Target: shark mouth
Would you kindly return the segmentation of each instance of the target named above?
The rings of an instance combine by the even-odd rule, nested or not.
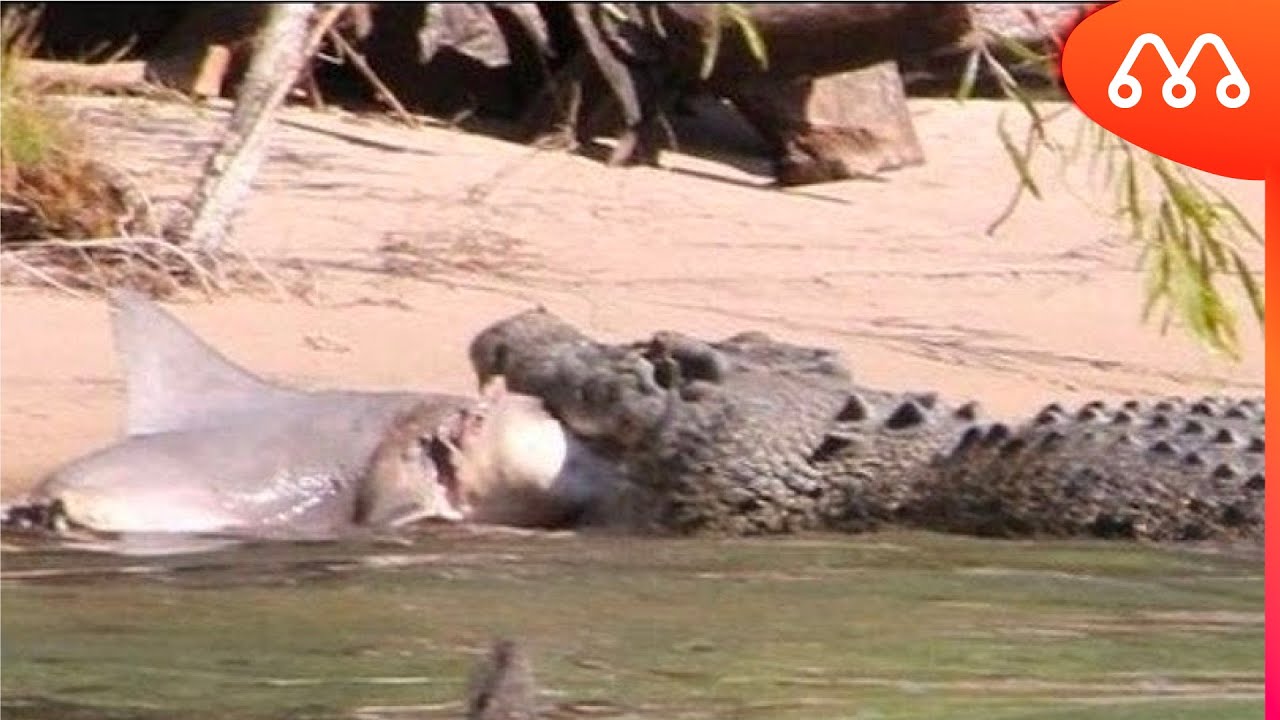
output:
[[[448,511],[456,512],[458,519],[466,520],[474,514],[474,510],[467,498],[464,467],[467,449],[474,445],[484,424],[488,421],[490,406],[487,401],[483,400],[477,404],[454,413],[437,428],[435,433],[423,438],[425,453],[435,467],[435,481],[442,492]]]
[[[464,497],[461,485],[458,461],[460,451],[454,440],[439,432],[430,436],[426,444],[426,452],[436,470],[435,482],[445,501],[442,515],[457,515],[454,519],[463,520],[471,515],[471,509]]]

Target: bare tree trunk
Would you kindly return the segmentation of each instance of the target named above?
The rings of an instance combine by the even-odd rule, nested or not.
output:
[[[314,9],[313,3],[276,3],[271,8],[258,36],[258,43],[245,79],[240,89],[228,129],[221,145],[210,158],[190,202],[193,215],[186,239],[197,248],[207,252],[218,250],[230,233],[233,222],[239,214],[263,159],[275,112],[293,86],[303,64],[309,56],[308,22]]]

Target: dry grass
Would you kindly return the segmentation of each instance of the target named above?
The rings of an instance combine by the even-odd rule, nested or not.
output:
[[[136,207],[138,201],[118,172],[94,159],[88,142],[69,114],[50,101],[43,88],[19,81],[17,67],[32,54],[38,42],[36,31],[37,14],[27,11],[7,11],[0,21],[0,40],[3,44],[0,75],[0,199],[3,203],[3,242],[6,247],[54,238],[69,240],[114,236],[145,230],[146,207]]]
[[[7,10],[0,18],[0,117],[0,280],[44,283],[76,296],[124,284],[160,297],[170,297],[186,286],[209,293],[226,292],[230,285],[247,288],[264,286],[279,295],[286,293],[275,278],[242,251],[232,258],[187,248],[161,231],[167,224],[128,174],[95,156],[95,149],[75,116],[53,99],[52,90],[19,77],[18,67],[38,48],[38,10]],[[59,86],[59,93],[74,92],[78,89]]]
[[[0,18],[0,174],[0,274],[4,282],[33,281],[76,295],[126,284],[157,296],[170,296],[186,285],[206,291],[224,290],[228,275],[215,257],[187,250],[159,235],[160,222],[147,198],[124,172],[100,159],[76,117],[54,100],[50,89],[19,78],[18,66],[38,48],[38,12],[8,10]]]

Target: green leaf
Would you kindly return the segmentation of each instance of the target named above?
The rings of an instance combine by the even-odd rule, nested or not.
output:
[[[1149,321],[1160,300],[1168,294],[1170,267],[1168,255],[1164,250],[1162,244],[1156,244],[1156,258],[1152,265],[1152,270],[1148,273],[1147,282],[1146,296],[1142,311],[1143,322]]]
[[[1019,176],[1021,185],[1036,199],[1042,198],[1039,188],[1029,167],[1028,158],[1014,143],[1004,123],[1005,117],[1002,113],[998,122],[998,134],[1004,149],[1011,159]]]
[[[971,97],[975,85],[981,59],[981,55],[979,51],[975,49],[969,53],[960,82],[955,94],[956,100],[965,100]]]
[[[1231,253],[1233,259],[1236,273],[1245,291],[1256,319],[1260,326],[1265,327],[1265,296],[1263,291],[1258,285],[1254,276],[1243,259],[1238,253]]]
[[[1046,65],[1052,61],[1051,55],[1035,51],[1011,36],[996,33],[994,37],[997,43],[1021,60],[1030,64]]]
[[[710,14],[710,25],[704,37],[704,42],[706,46],[700,71],[700,77],[705,80],[712,74],[718,55],[721,40],[723,7],[719,5],[713,5]]]
[[[982,56],[999,81],[1002,89],[1006,96],[1015,100],[1020,104],[1031,120],[1032,127],[1040,142],[1047,144],[1051,143],[1044,128],[1044,119],[1033,101],[1012,75],[984,48],[980,48]]]
[[[1211,191],[1217,196],[1219,202],[1219,206],[1227,210],[1231,214],[1238,225],[1242,229],[1259,244],[1264,244],[1264,235],[1245,217],[1236,204],[1229,199],[1219,190],[1215,188]]]
[[[1238,358],[1240,353],[1236,311],[1223,294],[1223,276],[1243,289],[1253,315],[1260,324],[1265,322],[1265,296],[1258,276],[1250,272],[1244,259],[1237,251],[1238,235],[1246,235],[1260,245],[1266,244],[1262,233],[1227,196],[1187,168],[1135,147],[1090,121],[1083,121],[1072,144],[1065,147],[1048,136],[1047,125],[1058,113],[1043,114],[1031,96],[983,43],[968,60],[956,94],[958,100],[970,95],[983,63],[990,68],[1005,95],[1020,105],[1030,121],[1024,138],[1015,138],[1008,128],[1006,115],[1001,115],[996,127],[1000,142],[1019,176],[1012,203],[998,222],[1007,218],[1024,191],[1040,199],[1043,193],[1032,170],[1032,160],[1041,149],[1055,154],[1064,161],[1059,174],[1065,178],[1065,166],[1087,156],[1089,177],[1099,180],[1114,205],[1114,218],[1126,227],[1131,238],[1139,243],[1140,266],[1147,271],[1141,312],[1144,322],[1159,320],[1163,332],[1176,322],[1209,349]],[[1033,50],[1001,37],[1003,44],[1018,59],[1029,62],[1039,58]]]
[[[609,15],[616,21],[623,22],[629,19],[625,11],[616,3],[607,2],[600,3],[600,7],[603,12]]]
[[[1149,321],[1163,300],[1170,298],[1172,291],[1173,261],[1167,245],[1164,241],[1164,229],[1157,224],[1153,232],[1155,236],[1151,241],[1151,246],[1155,248],[1157,256],[1154,270],[1149,277],[1148,288],[1148,294],[1143,311],[1143,322]],[[1163,323],[1167,329],[1169,315],[1166,311],[1163,319]]]
[[[727,11],[742,33],[750,51],[763,70],[767,70],[769,66],[768,54],[766,44],[749,12],[738,3],[729,3],[726,7]]]
[[[1122,186],[1125,198],[1122,208],[1129,218],[1131,226],[1131,236],[1135,238],[1141,238],[1144,216],[1136,166],[1130,157],[1124,164],[1121,171],[1122,177]]]
[[[1081,122],[1076,124],[1076,128],[1073,140],[1065,156],[1066,164],[1071,164],[1077,162],[1083,150],[1090,123]]]

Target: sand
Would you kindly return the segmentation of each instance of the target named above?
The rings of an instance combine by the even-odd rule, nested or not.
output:
[[[937,390],[950,397],[979,399],[993,415],[1023,414],[1049,401],[1150,394],[1263,393],[1263,336],[1247,315],[1242,318],[1244,357],[1238,362],[1211,354],[1177,328],[1140,321],[1144,279],[1137,247],[1105,212],[1106,197],[1081,166],[1061,173],[1051,160],[1036,168],[1047,199],[1029,200],[991,237],[984,230],[1006,205],[1017,178],[995,131],[1000,112],[1016,118],[1018,109],[994,102],[920,101],[911,104],[929,162],[873,181],[853,181],[789,190],[773,190],[760,158],[716,159],[666,152],[662,168],[611,169],[584,157],[547,152],[442,128],[407,129],[381,121],[290,108],[237,233],[236,241],[288,287],[289,295],[245,291],[208,300],[194,293],[169,307],[231,358],[264,375],[306,387],[474,391],[465,348],[476,331],[510,313],[541,304],[604,339],[634,339],[663,328],[717,338],[748,329],[843,351],[859,381],[889,388]],[[102,298],[74,298],[52,288],[7,284],[0,299],[0,475],[9,498],[64,460],[111,442],[121,431],[123,392]],[[226,110],[101,99],[77,102],[105,153],[128,169],[157,201],[182,195],[196,175]],[[1261,228],[1263,183],[1213,179]],[[1053,127],[1069,140],[1079,119],[1069,113]],[[1261,274],[1259,246],[1247,255]]]

